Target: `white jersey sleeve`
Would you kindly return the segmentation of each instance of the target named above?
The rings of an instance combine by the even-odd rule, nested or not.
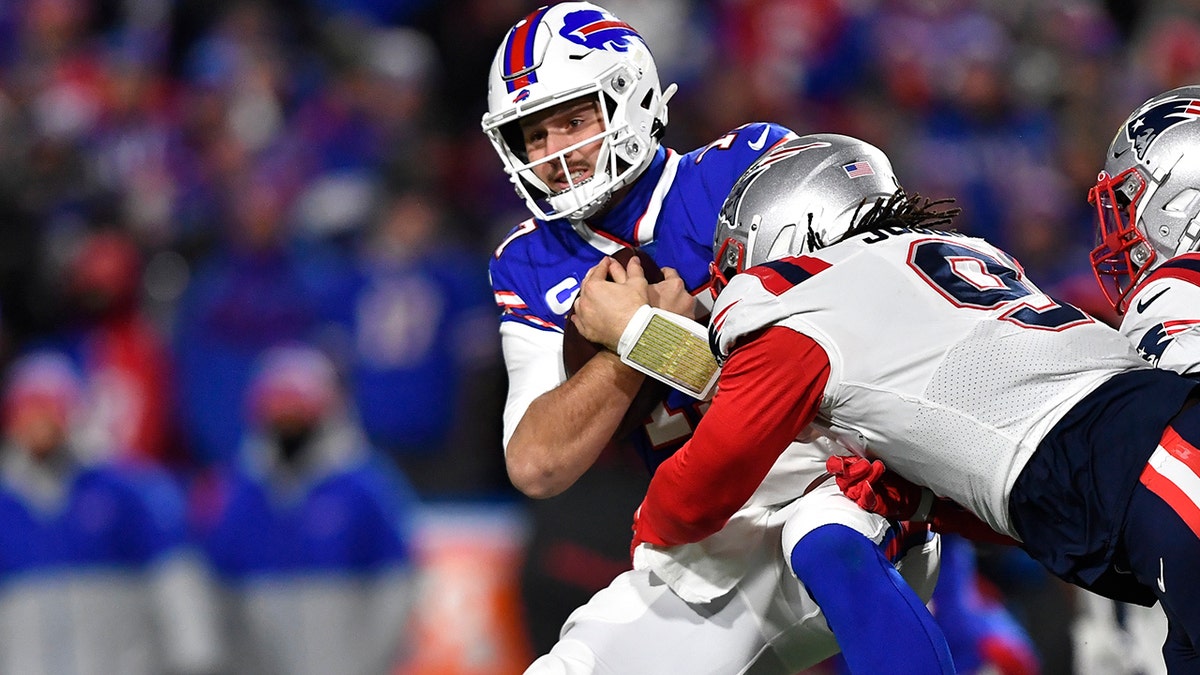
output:
[[[1200,286],[1188,279],[1163,275],[1149,280],[1136,290],[1120,326],[1120,332],[1127,337],[1142,357],[1151,365],[1185,374],[1200,373]]]
[[[503,444],[505,452],[516,427],[533,401],[542,394],[554,388],[566,380],[562,357],[563,349],[563,337],[561,333],[541,330],[516,322],[503,322],[500,329],[503,354],[508,376],[508,392],[503,415]]]

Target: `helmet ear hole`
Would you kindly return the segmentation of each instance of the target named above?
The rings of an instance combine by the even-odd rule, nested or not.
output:
[[[794,223],[784,226],[776,237],[767,254],[767,260],[773,260],[784,257],[795,252],[792,247],[797,227]]]
[[[647,91],[645,95],[640,103],[641,108],[647,111],[651,111],[651,106],[653,102],[654,95],[654,91]]]
[[[1182,190],[1174,196],[1163,206],[1163,210],[1176,213],[1187,213],[1194,208],[1197,198],[1200,197],[1200,190],[1188,187]]]

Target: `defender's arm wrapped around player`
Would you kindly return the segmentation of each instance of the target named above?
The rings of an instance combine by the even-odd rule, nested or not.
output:
[[[843,493],[865,510],[896,520],[909,520],[929,523],[934,530],[943,534],[954,533],[971,540],[1008,545],[1020,545],[1017,541],[990,528],[974,515],[952,500],[938,497],[929,489],[915,484],[888,470],[882,461],[853,456],[831,456],[826,463],[826,468],[832,474]]]

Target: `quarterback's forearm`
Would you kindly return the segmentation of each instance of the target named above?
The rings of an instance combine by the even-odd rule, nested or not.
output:
[[[644,380],[644,376],[621,362],[615,354],[600,351],[573,376],[555,388],[539,396],[531,403],[515,429],[506,449],[506,465],[510,480],[522,493],[534,498],[547,498],[559,494],[568,488],[591,466],[608,443]]]

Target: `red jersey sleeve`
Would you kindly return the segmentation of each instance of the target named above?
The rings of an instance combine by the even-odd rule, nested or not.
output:
[[[788,328],[774,325],[733,350],[722,369],[716,395],[689,442],[658,467],[636,518],[634,541],[669,546],[698,541],[721,529],[731,516],[748,500],[782,452],[816,416],[830,372],[828,355],[813,339]]]

